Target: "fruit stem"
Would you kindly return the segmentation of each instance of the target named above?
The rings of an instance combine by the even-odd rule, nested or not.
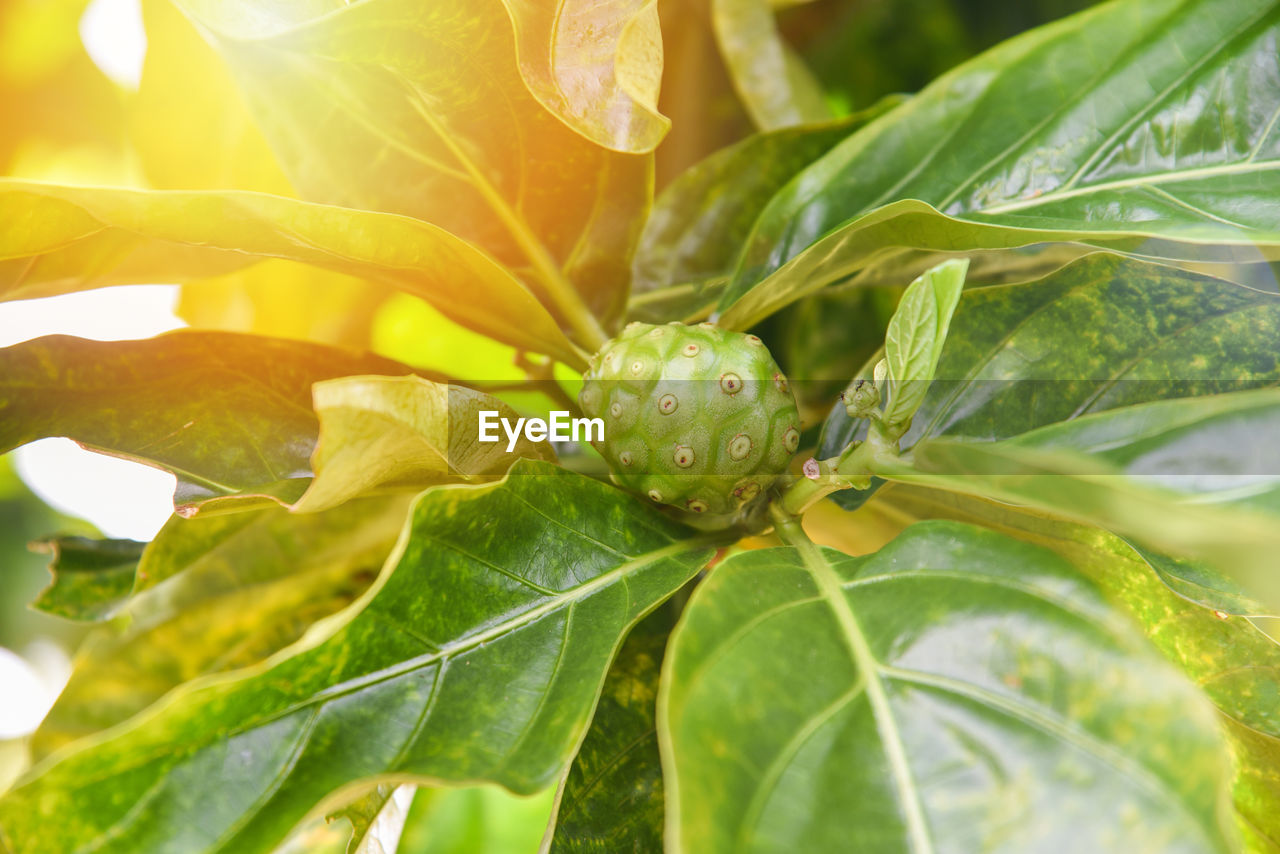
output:
[[[801,515],[820,500],[837,491],[852,488],[865,490],[870,487],[872,477],[880,462],[898,458],[899,440],[903,431],[876,420],[871,422],[867,440],[850,444],[839,456],[822,461],[810,460],[806,467],[806,475],[794,481],[775,504],[784,512],[797,516]]]

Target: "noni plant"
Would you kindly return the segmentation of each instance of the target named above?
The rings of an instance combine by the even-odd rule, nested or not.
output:
[[[150,543],[43,531],[52,579],[31,606],[79,628],[70,678],[37,730],[0,751],[0,850],[17,854],[312,851],[789,852],[1278,852],[1280,845],[1280,399],[1280,3],[1269,0],[913,0],[904,3],[629,0],[141,0],[147,47],[136,86],[109,82],[83,52],[76,27],[83,1],[0,5],[0,297],[18,301],[122,284],[179,283],[185,329],[137,341],[41,336],[0,349],[0,451],[56,435],[175,476],[174,513]],[[534,832],[503,836],[514,815]]]

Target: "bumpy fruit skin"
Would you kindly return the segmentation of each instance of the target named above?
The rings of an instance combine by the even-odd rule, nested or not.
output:
[[[578,399],[586,416],[604,420],[604,441],[594,444],[610,464],[615,482],[655,501],[687,512],[702,527],[723,527],[745,518],[754,507],[763,506],[767,491],[787,467],[798,446],[800,435],[796,402],[785,377],[758,337],[724,330],[708,323],[692,326],[676,323],[658,326],[634,322],[593,357]]]

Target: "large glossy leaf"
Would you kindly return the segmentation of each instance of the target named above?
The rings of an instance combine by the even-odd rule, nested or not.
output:
[[[905,448],[931,436],[1003,439],[1049,424],[1144,401],[1214,393],[1280,382],[1280,299],[1216,279],[1110,255],[1094,253],[1040,280],[1020,285],[968,289],[961,300],[948,333],[936,377],[902,442]],[[837,403],[825,425],[818,456],[833,457],[858,435],[860,427]],[[863,497],[855,493],[838,497],[846,507],[858,506]],[[861,374],[869,378],[874,357]]]
[[[7,450],[50,435],[70,437],[90,448],[167,469],[179,477],[175,500],[178,505],[283,483],[298,485],[295,500],[312,474],[310,458],[319,427],[310,401],[314,381],[362,373],[407,374],[410,370],[389,360],[310,344],[234,334],[180,331],[141,341],[99,342],[64,336],[47,336],[0,350],[0,449]]]
[[[667,641],[678,613],[669,605],[652,614],[632,630],[609,671],[591,726],[558,794],[553,832],[548,849],[551,854],[575,854],[579,852],[661,852],[664,815],[662,777],[655,719],[659,674]]]
[[[178,5],[208,32],[238,78],[261,127],[301,196],[314,201],[409,215],[438,225],[524,273],[536,288],[551,275],[567,275],[600,316],[617,317],[624,301],[628,261],[651,190],[651,159],[602,149],[556,118],[528,91],[519,71],[511,19],[499,0],[421,3],[416,0],[382,0],[318,9],[303,4],[264,11],[247,1],[181,0]],[[561,39],[582,39],[593,19],[564,18]]]
[[[430,301],[453,319],[507,343],[577,362],[572,347],[538,300],[506,270],[485,254],[439,227],[404,217],[306,203],[269,195],[237,192],[164,192],[79,188],[0,180],[0,218],[9,225],[0,235],[0,299],[32,298],[114,284],[163,282],[231,272],[256,259],[284,258],[391,284]]]
[[[144,710],[168,692],[193,678],[254,665],[299,639],[312,624],[346,607],[369,587],[403,529],[410,496],[357,500],[325,513],[294,515],[281,508],[186,519],[174,516],[147,547],[125,593],[136,591],[121,609],[128,619],[92,632],[77,651],[70,680],[32,740],[33,755],[40,758],[78,739],[113,726]]]
[[[268,850],[323,799],[339,788],[388,774],[449,782],[494,781],[526,794],[548,786],[562,773],[587,726],[610,659],[631,624],[688,580],[712,552],[643,502],[605,485],[545,464],[520,464],[502,483],[480,487],[442,487],[423,493],[379,583],[361,602],[311,632],[302,643],[255,669],[190,685],[132,724],[53,757],[0,801],[0,826],[15,852],[95,846],[103,852],[168,848],[247,852]]]
[[[517,419],[516,412],[494,397],[464,387],[439,383],[416,377],[357,376],[325,381],[313,385],[313,404],[320,421],[319,441],[311,460],[317,476],[293,509],[307,512],[327,508],[375,488],[417,488],[455,478],[492,479],[505,473],[515,460],[523,457],[554,461],[555,453],[549,442],[535,443],[521,436],[509,454],[505,437],[491,444],[479,442],[480,411],[495,412],[499,418]]]
[[[1219,709],[1235,759],[1234,804],[1248,851],[1261,852],[1280,850],[1280,727],[1273,712],[1280,692],[1280,647],[1250,623],[1187,601],[1160,582],[1140,555],[1125,542],[1099,529],[1072,524],[1024,509],[936,491],[896,485],[878,495],[875,505],[890,508],[889,518],[898,529],[915,519],[946,518],[985,526],[1057,551],[1095,581],[1110,599],[1133,615],[1159,650],[1198,683]]]
[[[1280,137],[1275,119],[1280,112],[1280,66],[1274,46],[1280,27],[1280,5],[1271,2],[1241,3],[1234,0],[1126,0],[1101,6],[1011,40],[938,79],[906,106],[854,135],[801,174],[775,197],[758,221],[730,288],[720,300],[724,324],[745,328],[800,295],[854,273],[891,247],[958,251],[1025,246],[1046,241],[1072,241],[1190,262],[1207,260],[1213,246],[1234,247],[1238,257],[1276,257],[1280,246]]]
[[[662,72],[662,43],[656,0],[614,0],[606,3],[565,0],[548,3],[529,0],[503,0],[515,28],[519,66],[525,82],[540,102],[584,137],[604,147],[622,152],[641,153],[654,150],[670,126],[670,122],[658,112],[657,101]]]
[[[833,116],[820,85],[796,52],[782,37],[774,20],[773,3],[768,0],[711,0],[712,18],[717,39],[735,88],[757,128],[766,130],[827,120]]]
[[[748,552],[729,559],[696,591],[668,651],[658,707],[668,790],[668,851],[1014,851],[1089,850],[1229,851],[1234,847],[1221,810],[1227,778],[1219,734],[1208,705],[1069,565],[1051,552],[970,526],[937,522],[915,525],[875,555],[857,559],[813,546]]]

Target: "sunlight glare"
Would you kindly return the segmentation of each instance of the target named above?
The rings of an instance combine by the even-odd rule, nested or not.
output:
[[[141,11],[140,0],[92,0],[80,21],[81,40],[90,58],[106,76],[118,84],[132,90],[138,90],[146,48],[146,38]]]

